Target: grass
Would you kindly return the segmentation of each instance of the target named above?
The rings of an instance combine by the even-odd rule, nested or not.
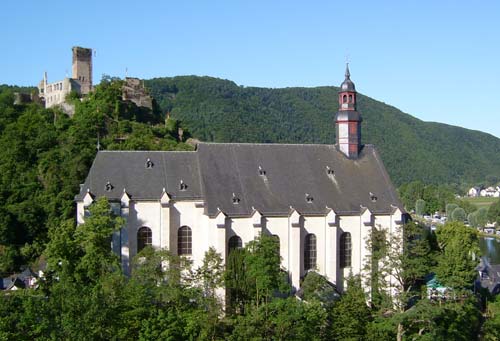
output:
[[[490,205],[499,200],[499,198],[487,197],[466,197],[468,198],[463,198],[464,200],[469,202],[478,208],[478,209],[484,207],[488,208]]]

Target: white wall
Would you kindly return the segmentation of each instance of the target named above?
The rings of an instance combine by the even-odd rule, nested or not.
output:
[[[240,218],[226,218],[222,213],[212,219],[204,214],[203,203],[189,201],[168,203],[162,207],[159,201],[130,201],[126,231],[129,240],[122,235],[122,255],[133,257],[137,249],[137,232],[140,227],[147,226],[152,230],[152,243],[155,248],[169,248],[173,253],[177,253],[177,229],[182,226],[190,226],[192,233],[192,255],[188,257],[193,261],[194,268],[201,265],[206,251],[212,246],[225,258],[230,237],[237,235],[241,238],[244,245],[258,236],[261,231],[278,236],[280,240],[280,253],[283,267],[289,270],[293,285],[298,289],[300,278],[305,275],[303,262],[304,240],[308,233],[315,233],[317,244],[317,271],[336,284],[339,290],[343,290],[347,276],[361,273],[369,254],[367,247],[367,239],[373,226],[384,229],[393,234],[401,218],[401,213],[398,209],[393,215],[384,215],[374,216],[366,209],[362,215],[354,216],[337,216],[338,225],[334,226],[329,220],[331,216],[306,216],[299,219],[296,211],[292,217],[265,217],[261,226],[255,221],[260,221],[260,215]],[[339,249],[340,237],[343,232],[350,232],[352,241],[351,266],[343,269],[339,268]],[[77,222],[82,223],[84,219],[84,202],[77,202]]]

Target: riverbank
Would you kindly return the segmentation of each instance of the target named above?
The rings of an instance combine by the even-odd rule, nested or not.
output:
[[[478,232],[479,236],[487,238],[489,237],[497,239],[500,239],[500,235],[494,234],[490,234],[482,232]]]

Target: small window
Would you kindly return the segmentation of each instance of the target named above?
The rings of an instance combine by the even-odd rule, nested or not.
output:
[[[242,241],[240,237],[236,235],[230,238],[228,242],[228,253],[236,249],[241,249],[242,247]]]
[[[326,166],[326,171],[328,175],[334,175],[334,170],[332,169],[328,166]]]
[[[312,203],[314,199],[313,198],[311,195],[306,193],[305,198],[307,203]]]
[[[370,192],[369,195],[370,195],[370,199],[372,202],[376,202],[377,200],[377,198],[374,193]]]
[[[235,204],[236,205],[240,203],[240,198],[238,198],[235,194],[234,192],[233,194],[232,200],[233,204]]]
[[[345,232],[341,235],[340,240],[340,266],[341,268],[350,267],[351,265],[351,257],[352,249],[351,234],[347,232]]]
[[[147,169],[149,169],[153,168],[154,164],[149,157],[146,161],[146,164],[145,165]]]
[[[316,241],[316,236],[313,234],[309,234],[305,236],[304,245],[304,269],[305,271],[312,270],[316,268],[316,260],[317,256]]]
[[[110,191],[115,187],[108,181],[105,186],[105,190],[109,192]]]
[[[183,226],[179,228],[178,233],[178,255],[191,255],[192,253],[192,231],[190,227],[186,226]]]
[[[266,171],[260,166],[259,167],[259,174],[260,176],[264,176],[266,175]]]
[[[343,103],[347,103],[347,95],[343,95]]]
[[[183,180],[180,180],[180,184],[179,187],[180,191],[185,191],[187,188],[188,187],[186,183],[183,182]]]
[[[352,94],[349,94],[349,103],[352,103],[353,102],[353,98]]]
[[[150,228],[146,227],[142,227],[138,230],[137,235],[137,251],[138,253],[143,250],[146,246],[151,246],[152,244],[152,232]]]

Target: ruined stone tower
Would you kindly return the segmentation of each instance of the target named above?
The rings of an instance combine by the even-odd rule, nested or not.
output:
[[[92,87],[92,49],[79,47],[72,47],[73,56],[72,61],[72,78],[77,81],[80,85],[80,94],[87,94],[91,91]]]

